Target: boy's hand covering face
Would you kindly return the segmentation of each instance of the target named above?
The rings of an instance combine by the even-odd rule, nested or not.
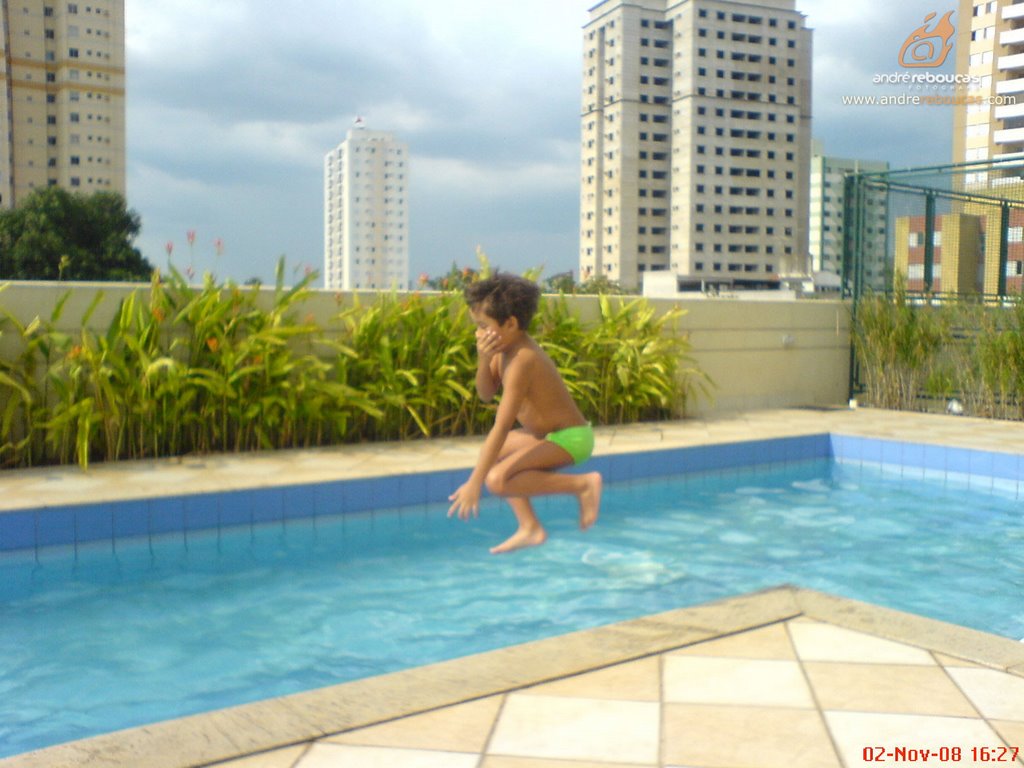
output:
[[[490,357],[500,351],[501,345],[501,338],[500,333],[490,328],[482,327],[478,327],[476,331],[476,337],[478,354],[485,357]]]

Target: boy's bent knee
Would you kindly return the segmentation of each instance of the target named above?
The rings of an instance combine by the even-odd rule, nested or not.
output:
[[[487,474],[485,480],[485,484],[489,492],[495,495],[500,496],[504,495],[508,478],[505,471],[499,467],[494,467]]]

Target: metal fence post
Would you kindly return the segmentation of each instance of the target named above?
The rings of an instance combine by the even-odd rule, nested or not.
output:
[[[924,262],[923,268],[924,272],[924,293],[930,293],[933,288],[934,260],[935,212],[935,196],[934,192],[928,192],[925,199]]]
[[[1006,295],[1006,277],[1008,258],[1008,242],[1010,218],[1010,208],[1008,203],[1003,202],[1001,206],[1000,232],[999,247],[999,261],[998,272],[997,293],[1000,300]]]

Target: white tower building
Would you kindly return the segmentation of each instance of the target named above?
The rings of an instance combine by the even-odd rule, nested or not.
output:
[[[326,155],[324,169],[324,276],[326,289],[407,289],[409,282],[408,237],[408,147],[388,132],[367,130],[360,117],[342,143]]]

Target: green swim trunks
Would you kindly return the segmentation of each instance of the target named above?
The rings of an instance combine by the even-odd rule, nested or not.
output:
[[[594,448],[594,434],[591,424],[567,428],[547,434],[544,440],[554,443],[568,452],[576,465],[583,464],[591,455]]]

